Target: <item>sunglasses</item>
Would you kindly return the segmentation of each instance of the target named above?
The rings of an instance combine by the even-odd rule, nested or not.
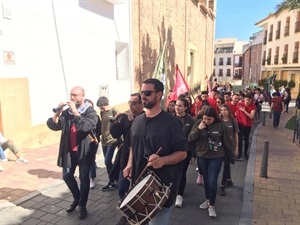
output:
[[[138,101],[128,101],[128,104],[131,105],[135,106],[136,105],[139,103],[142,103]]]
[[[144,91],[141,91],[141,95],[145,94],[143,95],[147,96],[151,96],[152,92],[157,92],[155,91],[148,90]]]

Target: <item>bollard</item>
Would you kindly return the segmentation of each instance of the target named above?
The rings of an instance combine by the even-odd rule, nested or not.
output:
[[[262,126],[265,126],[266,112],[263,112],[263,117]]]
[[[268,163],[268,159],[269,145],[269,141],[265,141],[264,143],[264,147],[262,157],[261,166],[260,177],[265,178],[267,178]]]

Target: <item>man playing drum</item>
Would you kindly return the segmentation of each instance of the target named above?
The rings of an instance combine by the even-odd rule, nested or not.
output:
[[[141,93],[142,99],[145,109],[145,113],[136,117],[132,124],[131,131],[131,149],[129,159],[126,167],[123,171],[124,177],[131,177],[134,185],[146,166],[147,167],[152,170],[161,180],[165,185],[170,186],[170,194],[162,209],[150,220],[149,225],[155,225],[168,224],[171,213],[171,207],[174,203],[176,198],[179,181],[182,172],[181,165],[186,156],[187,145],[187,140],[182,130],[180,121],[175,117],[170,114],[165,112],[161,109],[160,104],[164,89],[163,83],[156,79],[148,79],[143,82]]]

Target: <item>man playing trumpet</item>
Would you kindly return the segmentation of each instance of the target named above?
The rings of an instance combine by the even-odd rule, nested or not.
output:
[[[87,214],[86,206],[90,188],[89,174],[91,165],[94,163],[97,149],[97,144],[92,137],[95,137],[95,130],[98,119],[96,112],[84,98],[85,92],[83,88],[79,86],[71,88],[70,95],[70,101],[60,103],[56,109],[57,110],[52,117],[48,119],[47,124],[50,129],[56,131],[62,130],[61,135],[57,165],[62,168],[63,179],[70,190],[74,199],[70,207],[66,209],[67,214],[73,212],[78,205],[80,207],[79,214],[79,219],[84,219]],[[80,189],[74,176],[75,170],[78,165],[79,169]],[[64,105],[68,105],[70,107],[64,110],[63,109]]]

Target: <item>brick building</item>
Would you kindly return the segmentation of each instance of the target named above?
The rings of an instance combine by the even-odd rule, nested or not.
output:
[[[133,48],[133,56],[134,74],[136,82],[135,88],[138,90],[142,80],[151,76],[154,70],[157,57],[164,43],[166,42],[166,73],[168,88],[172,89],[174,82],[176,63],[182,72],[191,88],[200,83],[204,84],[204,78],[206,74],[211,76],[213,69],[213,48],[214,40],[215,18],[216,0],[157,0],[155,1],[132,1],[132,28]]]

